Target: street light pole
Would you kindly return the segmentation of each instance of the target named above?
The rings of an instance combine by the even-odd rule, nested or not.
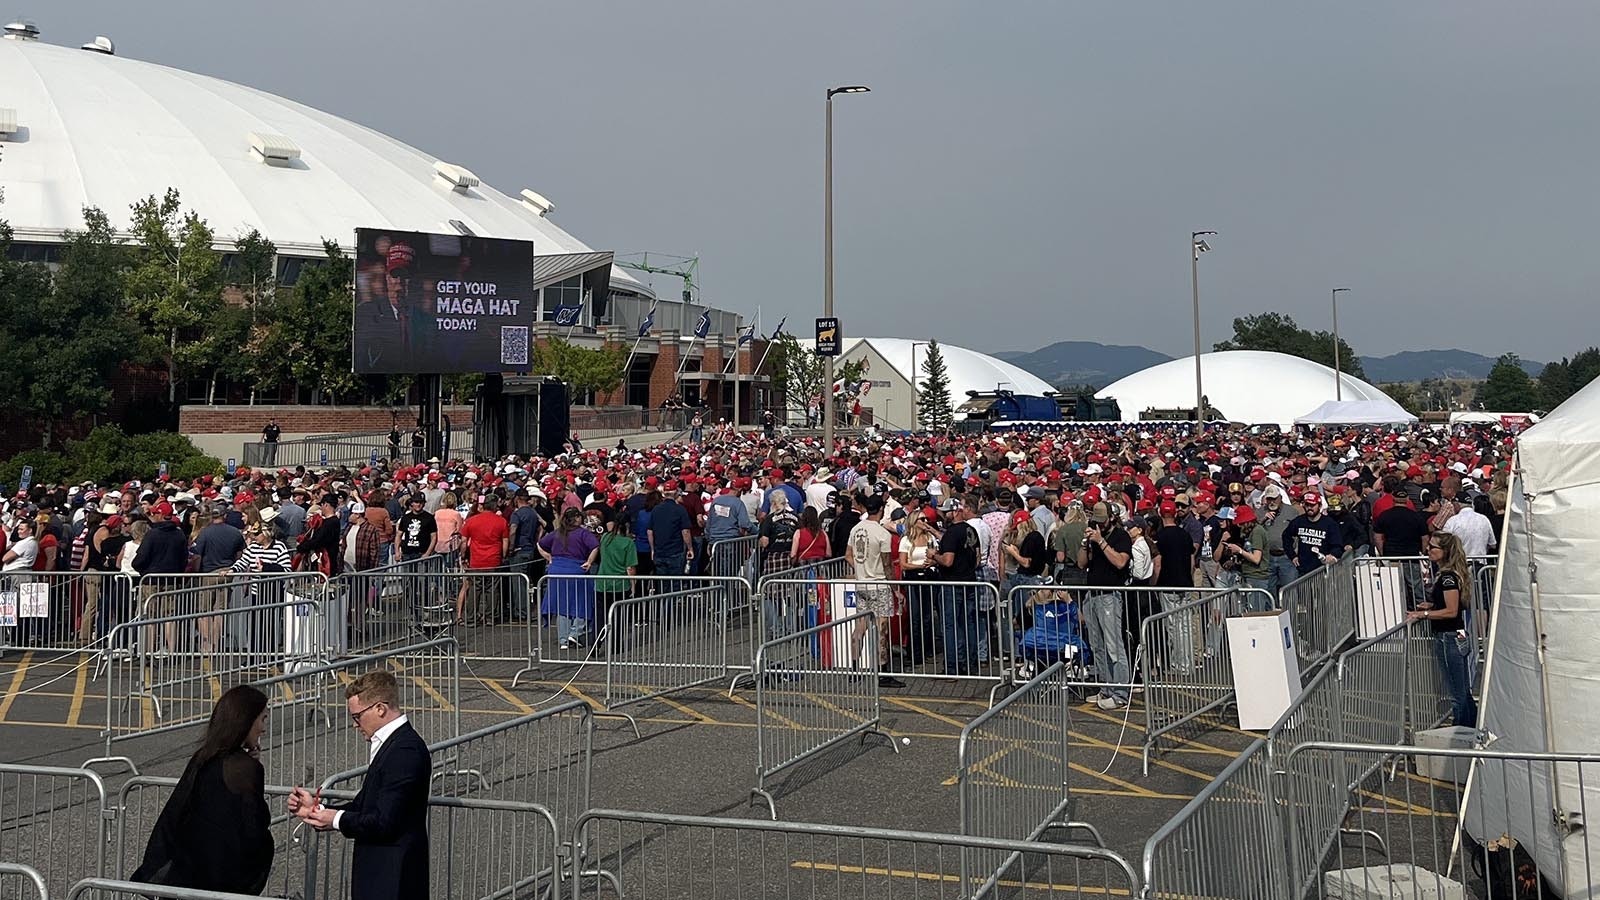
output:
[[[1342,385],[1340,351],[1340,344],[1337,309],[1337,295],[1342,292],[1350,292],[1350,288],[1335,288],[1331,290],[1332,308],[1333,334],[1333,351],[1335,367],[1336,401],[1342,401]]]
[[[919,395],[917,385],[918,372],[917,359],[917,347],[929,345],[929,341],[913,341],[911,348],[912,369],[911,374],[911,414],[909,422],[900,424],[914,431],[919,424],[918,409]]]
[[[832,101],[835,94],[864,93],[871,89],[865,86],[855,85],[830,88],[826,91],[824,192],[825,196],[825,251],[824,317],[832,317],[834,312],[833,200],[832,179],[833,116]],[[820,405],[824,416],[823,441],[826,455],[832,457],[834,438],[834,411],[833,388],[835,376],[835,357],[831,354],[825,358],[825,378]]]
[[[1201,253],[1209,251],[1209,245],[1202,239],[1206,236],[1215,235],[1215,231],[1198,231],[1191,234],[1191,246],[1192,254],[1191,277],[1193,312],[1196,404],[1196,434],[1204,433],[1204,412],[1205,408],[1202,381],[1200,313],[1198,286],[1198,259]]]

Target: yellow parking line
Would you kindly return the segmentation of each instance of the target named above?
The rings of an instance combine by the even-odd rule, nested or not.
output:
[[[899,697],[883,697],[882,700],[907,710],[953,726],[959,729],[964,729],[967,723],[951,717],[930,710],[918,704]]]
[[[828,872],[847,875],[861,875],[952,883],[960,882],[961,876],[952,874],[847,865],[810,861],[793,861],[791,868]],[[996,883],[999,887],[1022,888],[1032,891],[1081,895],[1086,894],[1098,894],[1114,896],[1130,896],[1129,890],[1088,885],[1074,885],[1056,882],[1044,882],[1012,880],[1001,880]]]
[[[1075,731],[1070,732],[1070,736],[1099,749],[1113,750],[1119,754],[1142,760],[1142,754],[1130,748],[1117,745]],[[1149,761],[1151,765],[1181,773],[1208,783],[1214,779],[1215,775],[1202,772],[1163,760],[1153,753]]]
[[[0,698],[0,722],[4,721],[17,696],[20,689],[26,678],[30,666],[34,657],[34,651],[29,650],[25,653],[19,662],[11,681],[3,698]]]
[[[786,726],[797,729],[805,729],[805,727],[796,722],[770,710],[766,710],[766,715],[775,719]],[[760,711],[757,706],[737,694],[732,694],[731,699],[738,704],[757,711],[759,716]]]
[[[427,678],[420,676],[412,676],[413,682],[423,690],[436,703],[441,711],[451,711],[453,707],[449,700],[436,689]]]
[[[79,725],[82,710],[85,700],[89,666],[86,664],[79,667],[76,676],[72,698],[68,713],[67,724],[71,726]]]
[[[701,723],[714,725],[723,724],[714,718],[670,698],[664,696],[652,698],[672,708],[693,718]]]
[[[534,708],[508,690],[497,680],[484,678],[480,678],[479,681],[523,714],[529,714],[535,712]]]

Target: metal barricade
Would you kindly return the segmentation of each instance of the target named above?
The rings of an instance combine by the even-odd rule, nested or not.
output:
[[[111,649],[105,662],[106,685],[104,730],[106,755],[93,763],[119,761],[132,768],[131,760],[112,756],[113,743],[205,723],[221,696],[229,687],[321,665],[326,661],[320,605],[279,602],[212,613],[204,612],[140,619],[115,627],[110,636]],[[208,630],[216,643],[205,649],[201,643]]]
[[[93,878],[84,880],[74,885],[66,896],[68,900],[150,900],[263,900],[257,896],[142,883]],[[274,900],[270,897],[265,900]]]
[[[115,838],[110,847],[112,858],[107,867],[107,876],[123,880],[130,879],[141,863],[150,837],[157,821],[179,782],[175,777],[134,776],[124,781],[119,790],[116,809]],[[270,815],[269,830],[274,846],[273,868],[264,890],[269,895],[294,898],[302,890],[304,877],[303,856],[309,845],[306,839],[310,834],[285,810],[290,787],[284,786],[267,786],[265,793]]]
[[[514,898],[554,896],[561,871],[560,836],[550,811],[536,804],[499,800],[429,796],[428,802],[429,883],[421,892],[431,898]],[[336,832],[317,832],[311,839],[305,863],[303,900],[340,900],[351,895],[351,866],[355,843]]]
[[[589,704],[575,700],[428,745],[434,768],[431,791],[434,795],[534,804],[548,811],[562,840],[571,836],[574,821],[590,804],[595,712]],[[357,790],[368,769],[364,765],[326,778],[321,786],[326,795]],[[569,858],[582,859],[583,849],[562,844],[562,853]]]
[[[732,644],[728,633],[737,612],[748,606],[749,587],[741,578],[704,576],[544,575],[535,586],[536,612],[526,623],[526,665],[516,673],[511,684],[518,687],[525,676],[542,677],[547,666],[559,668],[606,664],[610,640],[617,637],[625,651],[634,644],[634,637],[661,636],[669,621],[690,626],[703,638],[695,659],[680,655],[673,658],[695,673],[707,665],[727,663],[718,676],[745,665],[745,658],[734,657],[723,648]],[[610,620],[613,607],[622,607],[615,624]],[[562,635],[579,637],[563,642]]]
[[[384,668],[396,675],[400,707],[423,738],[436,740],[459,735],[459,650],[453,638],[442,639],[240,682],[251,684],[266,693],[271,716],[261,755],[268,785],[281,786],[319,782],[318,772],[341,771],[366,754],[367,741],[347,723],[344,687],[369,670]],[[112,743],[183,727],[203,727],[207,717],[198,716],[199,703],[185,723],[155,723],[152,704],[140,702],[141,718],[126,730],[106,729],[106,758],[111,758]],[[223,686],[219,683],[213,686],[219,697]]]
[[[572,900],[598,900],[603,896],[624,896],[633,900],[685,900],[781,897],[845,900],[852,898],[894,898],[898,900],[946,900],[997,896],[1025,900],[1138,896],[1141,884],[1134,868],[1118,854],[1097,847],[831,825],[685,816],[601,809],[587,812],[576,826],[593,853],[592,862],[617,875],[608,895],[599,881],[573,879]],[[964,852],[974,850],[1020,860],[985,890],[984,878],[962,879],[961,862]]]
[[[1420,731],[1435,728],[1450,715],[1451,698],[1445,677],[1439,665],[1435,636],[1425,622],[1408,630],[1405,646],[1407,665],[1405,720],[1408,738]]]
[[[108,805],[104,783],[96,773],[83,769],[5,764],[0,766],[0,860],[32,868],[50,894],[63,895],[76,880],[105,875],[110,824],[113,811]]]
[[[49,892],[39,872],[29,866],[14,863],[0,862],[0,897],[13,898],[20,900],[48,900]]]
[[[759,589],[763,640],[769,642],[807,626],[811,619],[836,618],[857,611],[862,588],[879,591],[892,613],[879,621],[883,629],[878,662],[881,674],[908,679],[951,679],[981,681],[996,687],[1014,682],[1015,636],[1009,599],[1002,598],[994,585],[986,582],[858,581],[847,576],[827,579],[764,578]]]
[[[1150,759],[1161,752],[1165,736],[1235,702],[1232,664],[1224,624],[1228,617],[1242,614],[1247,608],[1270,608],[1272,598],[1261,588],[1216,588],[1179,591],[1142,587],[1126,587],[1117,591],[1130,596],[1150,595],[1159,597],[1164,608],[1146,617],[1139,626],[1139,664],[1144,680],[1145,739],[1142,753],[1144,773],[1148,774]],[[1254,605],[1245,600],[1250,594],[1258,595]]]
[[[1341,716],[1338,730],[1312,736],[1300,734],[1288,746],[1312,740],[1337,740],[1376,744],[1404,743],[1406,739],[1407,701],[1408,667],[1411,655],[1407,653],[1408,634],[1414,627],[1403,622],[1376,637],[1366,640],[1340,655],[1336,666]]]
[[[1279,607],[1291,612],[1295,630],[1297,653],[1303,667],[1313,667],[1338,654],[1357,633],[1357,601],[1355,583],[1356,558],[1346,558],[1330,565],[1324,565],[1283,587],[1279,595]]]
[[[451,628],[455,618],[455,603],[461,587],[461,573],[453,565],[453,555],[440,553],[364,571],[343,573],[328,583],[327,602],[332,620],[346,626],[340,630],[348,635],[347,646],[340,646],[341,654],[359,655],[441,636]]]
[[[9,650],[56,651],[63,654],[98,651],[111,627],[133,617],[132,578],[121,573],[87,572],[5,572],[0,578],[0,653]]]
[[[967,724],[962,730],[957,749],[960,834],[1031,842],[1040,838],[1048,829],[1068,827],[1072,800],[1068,789],[1070,772],[1068,694],[1062,663],[1056,662]],[[987,889],[1016,862],[1014,855],[973,849],[963,852],[962,884],[982,876]]]
[[[713,541],[708,544],[706,554],[705,574],[714,577],[735,577],[743,579],[753,589],[760,575],[759,568],[760,535],[753,534],[737,538]]]
[[[761,644],[807,626],[804,618],[806,609],[822,606],[828,595],[824,584],[849,580],[853,573],[848,560],[838,557],[794,567],[785,551],[780,555],[764,555],[761,572],[755,591],[750,595],[745,620],[750,623],[751,633],[749,646],[753,668],[755,651]]]
[[[1361,840],[1342,839],[1328,828],[1295,834],[1293,897],[1399,896],[1592,897],[1597,877],[1591,866],[1600,849],[1582,825],[1590,785],[1600,783],[1600,755],[1457,749],[1451,750],[1322,742],[1296,746],[1286,762],[1289,773],[1312,773],[1334,767],[1327,760],[1339,757],[1356,760],[1349,767],[1370,772],[1363,780],[1339,785],[1345,800],[1343,830]],[[1310,774],[1290,780],[1289,805],[1299,805],[1302,790],[1315,780]],[[1387,778],[1380,764],[1397,759],[1399,772]],[[1553,788],[1558,782],[1571,792],[1563,798]]]
[[[744,585],[735,578],[723,583],[620,600],[610,603],[604,617],[605,708],[611,710],[726,679],[730,673],[727,597]]]
[[[302,572],[248,573],[218,572],[146,575],[139,578],[136,584],[138,618],[154,618],[205,612],[217,612],[258,602],[284,602],[292,595],[295,600],[320,599],[328,579],[319,572]]]
[[[1144,898],[1170,900],[1207,897],[1234,900],[1272,900],[1292,896],[1283,890],[1282,837],[1265,741],[1257,741],[1227,765],[1219,775],[1146,841],[1143,852]]]
[[[880,726],[876,617],[870,613],[859,613],[764,643],[757,651],[754,674],[757,686],[756,784],[751,794],[766,801],[772,819],[777,819],[774,793],[768,790],[769,778],[856,735],[879,734],[898,754],[899,746]],[[859,651],[853,643],[859,628]],[[863,656],[868,665],[858,666]]]
[[[444,578],[447,588],[444,597],[432,602],[444,602],[445,609],[425,611],[422,621],[426,623],[413,630],[432,634],[442,627],[439,622],[460,622],[454,631],[462,645],[462,655],[473,660],[524,663],[529,657],[527,638],[536,624],[531,584],[522,566],[506,564],[495,568],[479,569],[447,569]],[[438,576],[420,575],[399,577],[436,582]]]

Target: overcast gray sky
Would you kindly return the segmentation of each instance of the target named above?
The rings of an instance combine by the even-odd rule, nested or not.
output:
[[[470,168],[502,190],[532,186],[554,200],[561,225],[596,248],[699,254],[706,301],[803,329],[821,311],[823,95],[829,84],[868,83],[874,93],[835,101],[837,304],[847,334],[941,338],[980,350],[1031,349],[1063,338],[1144,345],[1178,355],[1190,348],[1188,232],[1219,230],[1200,266],[1204,341],[1227,338],[1232,316],[1277,309],[1312,327],[1328,327],[1328,289],[1342,285],[1341,330],[1362,354],[1448,346],[1548,360],[1594,344],[1600,259],[1592,217],[1600,207],[1599,4],[1421,0],[1308,4],[1273,2],[806,2],[423,0],[239,3],[210,0],[19,0],[50,42],[74,44],[107,33],[125,55],[243,82],[352,119]]]

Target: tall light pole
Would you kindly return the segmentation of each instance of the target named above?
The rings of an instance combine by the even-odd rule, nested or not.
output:
[[[930,341],[913,341],[911,348],[912,369],[911,376],[911,390],[912,394],[911,407],[911,421],[902,426],[914,431],[919,423],[917,414],[918,398],[917,377],[918,379],[917,350],[918,346],[927,346]]]
[[[861,84],[829,88],[826,93],[825,140],[825,254],[824,317],[832,317],[834,313],[833,204],[832,175],[832,124],[833,120],[832,101],[835,94],[867,93],[871,89]],[[825,373],[825,384],[822,391],[821,404],[824,416],[824,441],[825,455],[832,456],[834,437],[834,413],[833,388],[835,373],[835,356],[826,356]]]
[[[1337,310],[1337,295],[1342,292],[1350,292],[1350,288],[1335,288],[1331,290],[1332,308],[1333,334],[1333,352],[1335,367],[1336,401],[1342,401],[1342,387],[1339,332]]]
[[[1198,259],[1201,254],[1211,249],[1203,237],[1216,235],[1216,231],[1197,231],[1191,233],[1192,251],[1191,282],[1192,286],[1194,341],[1194,353],[1196,392],[1196,434],[1204,432],[1204,397],[1202,385],[1200,313],[1198,286]]]

